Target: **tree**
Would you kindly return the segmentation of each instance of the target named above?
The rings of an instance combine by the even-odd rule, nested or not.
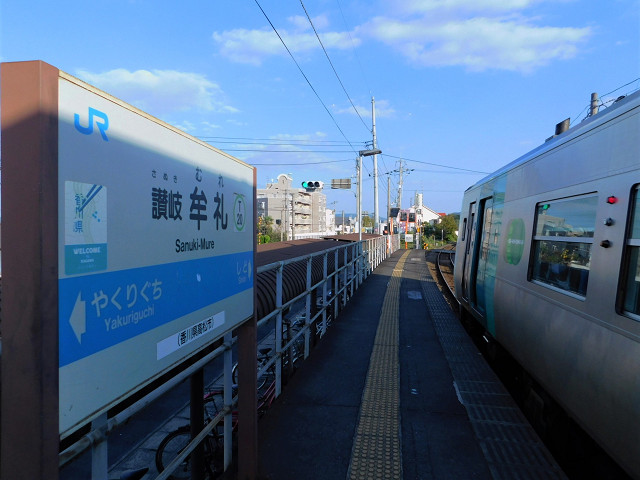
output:
[[[457,241],[457,236],[456,232],[458,228],[459,217],[453,214],[449,214],[443,217],[439,225],[439,230],[444,230],[444,237],[445,241],[449,242],[453,242]]]
[[[269,216],[262,217],[258,217],[258,243],[261,244],[266,243],[270,243],[274,237],[273,232],[273,218]]]
[[[432,244],[434,240],[438,242],[443,241],[446,243],[457,242],[457,236],[456,232],[458,229],[459,219],[459,215],[449,214],[441,218],[439,223],[433,224],[426,222],[423,225],[423,241],[428,244],[430,238]]]

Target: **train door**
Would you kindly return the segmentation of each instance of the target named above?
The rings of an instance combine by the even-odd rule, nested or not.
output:
[[[472,202],[469,207],[468,221],[466,223],[466,227],[467,231],[462,234],[466,235],[466,239],[463,261],[462,282],[462,296],[465,300],[469,301],[469,279],[471,268],[471,260],[473,256],[474,246],[475,245],[476,229],[475,217],[476,211],[476,203]]]
[[[481,228],[478,248],[472,276],[472,294],[471,303],[480,314],[485,317],[488,298],[492,290],[487,283],[488,277],[487,273],[491,266],[491,259],[490,257],[492,245],[493,199],[494,198],[490,197],[481,201],[480,210],[480,217],[477,221]]]

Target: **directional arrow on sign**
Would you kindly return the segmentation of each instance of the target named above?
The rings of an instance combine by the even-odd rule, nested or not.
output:
[[[86,309],[85,304],[86,302],[81,299],[81,293],[79,293],[72,312],[70,317],[69,322],[74,332],[79,343],[81,343],[81,339],[82,335],[86,332]]]

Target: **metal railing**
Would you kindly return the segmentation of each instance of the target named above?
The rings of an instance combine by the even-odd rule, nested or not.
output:
[[[380,263],[400,247],[400,240],[398,234],[345,244],[321,252],[274,263],[259,267],[257,274],[276,270],[276,294],[275,309],[257,321],[259,327],[274,319],[274,345],[273,356],[260,368],[259,377],[275,365],[275,396],[281,395],[283,380],[283,356],[300,337],[304,336],[303,358],[308,358],[312,346],[311,340],[314,335],[321,338],[326,332],[331,321],[336,318],[358,288]],[[106,457],[105,441],[111,432],[158,398],[219,356],[226,353],[229,359],[231,349],[238,339],[227,334],[222,345],[186,369],[115,416],[107,420],[102,418],[92,424],[92,430],[59,454],[59,465],[62,467],[88,448],[92,448],[92,465],[106,465],[106,461],[95,458]],[[205,428],[155,480],[164,480],[170,476],[174,468],[180,464],[180,460],[187,457],[216,425],[226,417],[226,424],[231,425],[231,413],[238,400],[230,395],[231,361],[225,361],[225,404],[221,414],[208,423]],[[306,261],[306,288],[293,298],[283,302],[283,272],[286,265]],[[298,314],[304,316],[304,326],[284,342],[282,334],[285,312],[292,309],[299,302],[304,302],[303,312]],[[231,431],[226,427],[224,436],[225,470],[231,462]],[[312,265],[315,258],[321,258],[323,271],[322,278],[314,283],[312,279]],[[93,472],[92,478],[107,478],[107,472]],[[333,271],[328,271],[330,257],[333,257]],[[316,300],[315,305],[311,304],[313,296]]]

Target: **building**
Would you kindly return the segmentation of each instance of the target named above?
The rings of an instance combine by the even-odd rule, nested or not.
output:
[[[417,193],[414,199],[414,204],[408,209],[398,210],[397,215],[394,219],[394,221],[398,227],[398,232],[402,233],[415,232],[416,228],[426,222],[433,224],[439,223],[443,214],[436,212],[423,204],[423,194]]]
[[[416,217],[416,222],[421,225],[426,222],[433,224],[437,224],[441,221],[441,217],[446,215],[441,213],[436,212],[423,204],[423,193],[416,193],[414,206],[412,208],[414,209]]]
[[[274,232],[280,233],[282,239],[295,239],[317,234],[328,234],[327,221],[326,196],[319,191],[310,192],[302,188],[295,188],[292,183],[293,179],[286,174],[280,174],[276,182],[268,183],[265,189],[257,189],[257,215],[263,217],[270,216],[273,220]]]

